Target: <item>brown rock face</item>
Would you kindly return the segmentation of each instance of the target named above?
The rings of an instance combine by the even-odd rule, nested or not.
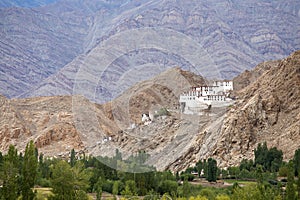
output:
[[[258,65],[252,70],[251,71],[247,70],[239,75],[233,79],[234,85],[234,89],[235,91],[239,91],[244,88],[255,82],[262,74],[274,67],[277,67],[280,62],[280,60],[276,60],[278,61],[267,61],[262,63]]]
[[[102,124],[98,126],[103,126],[107,124],[107,120],[103,119],[104,118],[101,110],[92,103],[82,97],[61,96],[49,97],[41,97],[25,99],[17,99],[9,100],[1,96],[0,99],[1,118],[0,123],[0,150],[5,152],[10,144],[14,144],[22,151],[30,140],[34,141],[36,146],[40,151],[49,156],[62,155],[68,154],[71,149],[83,150],[90,145],[87,144],[88,140],[84,136],[83,130],[79,128],[79,123],[86,121],[87,125],[92,124],[89,120],[89,116],[84,115],[77,112],[74,107],[74,101],[89,112],[92,110],[93,114],[98,117]],[[114,130],[112,121],[109,131],[101,133],[109,133]],[[90,135],[91,138],[96,137],[92,131]]]
[[[287,58],[280,61],[277,67],[272,67],[268,69],[254,82],[239,92],[240,99],[231,109],[228,113],[221,131],[218,144],[213,154],[218,160],[221,166],[232,165],[238,164],[242,158],[253,158],[253,151],[257,144],[266,141],[269,147],[277,147],[283,151],[285,159],[290,159],[293,155],[295,150],[300,147],[300,87],[300,51],[297,51]],[[258,69],[256,67],[254,71]]]
[[[9,100],[2,96],[0,96],[0,114],[1,112],[0,119],[0,149],[8,149],[9,145],[10,144],[14,144],[18,145],[20,143],[17,141],[27,138],[25,137],[30,137],[32,134],[30,130],[26,125],[17,109],[13,106]]]
[[[137,124],[141,122],[141,114],[163,107],[171,109],[175,109],[179,107],[178,99],[180,94],[184,91],[188,89],[193,86],[199,85],[203,85],[205,81],[202,77],[188,71],[181,70],[180,68],[172,68],[151,79],[139,83],[127,90],[120,96],[111,102],[103,106],[106,108],[107,118],[113,119],[119,123],[121,127],[126,128],[132,123],[136,123]]]
[[[111,155],[115,152],[114,147],[119,148],[129,155],[130,153],[134,153],[141,149],[163,156],[163,151],[172,140],[180,126],[187,127],[195,134],[198,132],[189,124],[185,124],[179,118],[178,113],[163,119],[157,119],[157,123],[153,124],[148,127],[141,126],[141,114],[164,107],[174,111],[178,105],[178,97],[181,92],[192,86],[205,84],[204,78],[178,68],[173,68],[149,80],[137,84],[113,101],[102,105],[92,103],[82,96],[59,96],[9,100],[3,97],[0,98],[0,106],[2,113],[0,127],[0,148],[3,152],[8,149],[9,144],[15,144],[19,149],[24,150],[25,146],[30,140],[34,141],[40,152],[50,156],[63,155],[67,155],[71,149],[87,151],[95,155]],[[143,141],[144,144],[137,142],[137,138],[144,134],[145,136],[150,133],[154,137]],[[138,127],[130,132],[126,129],[134,122]],[[158,167],[162,170],[168,164],[165,159]],[[104,142],[110,137],[109,145],[105,146]],[[175,150],[177,146],[173,145],[170,149]],[[189,143],[189,140],[185,140],[185,144]],[[187,133],[181,131],[183,135]]]

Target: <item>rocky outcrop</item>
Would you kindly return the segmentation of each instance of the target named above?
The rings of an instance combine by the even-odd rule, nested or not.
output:
[[[266,61],[258,65],[253,69],[249,71],[248,69],[233,79],[234,91],[238,96],[237,92],[243,89],[253,83],[264,73],[272,68],[277,67],[280,62],[280,60],[276,60],[278,61]]]
[[[287,58],[280,61],[277,67],[271,68],[268,70],[252,84],[247,87],[240,92],[240,100],[232,107],[228,113],[219,136],[219,141],[213,154],[218,160],[221,166],[235,165],[239,163],[242,158],[252,159],[254,155],[253,151],[257,144],[266,141],[269,147],[276,147],[284,152],[284,159],[290,159],[293,155],[295,150],[299,148],[300,130],[299,122],[300,118],[300,90],[298,86],[300,83],[300,51],[297,51]]]
[[[175,110],[179,109],[179,105],[178,100],[179,96],[182,92],[187,90],[191,87],[199,85],[203,85],[207,83],[204,78],[188,71],[183,70],[177,67],[168,70],[153,78],[139,83],[127,90],[120,96],[108,104],[112,107],[112,112],[114,116],[114,120],[118,120],[121,124],[126,122],[126,128],[130,125],[127,120],[123,118],[129,116],[127,119],[131,119],[131,123],[140,123],[141,119],[141,114],[146,113],[157,110],[161,108],[166,108],[171,110]]]
[[[19,145],[23,147],[25,147],[23,145],[19,143],[21,139],[22,140],[26,139],[26,138],[31,136],[32,134],[31,130],[27,127],[26,122],[23,120],[18,111],[11,103],[9,100],[2,96],[0,96],[0,114],[1,112],[0,119],[0,149],[8,149],[10,143],[11,144]]]
[[[79,104],[83,107],[90,113],[89,109],[93,108],[92,114],[98,117],[101,122],[101,126],[107,124],[107,120],[104,119],[104,116],[100,110],[96,108],[94,104],[79,96],[56,96],[54,97],[41,97],[26,99],[17,99],[9,100],[3,97],[1,97],[0,144],[1,151],[7,151],[9,144],[15,144],[22,152],[25,148],[25,145],[31,140],[33,140],[37,148],[47,156],[69,155],[68,154],[73,147],[77,151],[82,150],[86,151],[90,141],[95,141],[95,137],[101,138],[100,137],[113,131],[117,133],[112,121],[109,131],[99,133],[95,136],[95,132],[89,131],[89,139],[86,139],[85,134],[86,134],[79,125],[85,120],[86,126],[93,126],[93,121],[89,119],[91,115],[87,116],[83,113],[81,114],[74,106]]]

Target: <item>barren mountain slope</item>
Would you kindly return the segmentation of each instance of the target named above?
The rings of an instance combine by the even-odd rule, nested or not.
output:
[[[106,137],[121,138],[122,130],[127,128],[133,123],[139,125],[141,122],[141,114],[156,110],[165,107],[173,110],[177,105],[178,97],[182,90],[197,85],[206,83],[203,78],[192,73],[177,68],[173,68],[149,80],[137,84],[115,100],[109,103],[102,105],[92,103],[82,96],[65,96],[39,97],[23,99],[14,99],[10,100],[1,96],[1,122],[0,126],[1,136],[0,146],[1,150],[7,150],[9,144],[14,144],[22,150],[30,139],[34,140],[38,148],[47,155],[52,155],[67,154],[70,149],[85,150],[90,152],[94,152],[94,148],[98,148],[97,144],[105,139]],[[112,148],[100,153],[111,155],[115,151]],[[171,137],[166,134],[166,138]]]
[[[226,111],[226,107],[213,109],[209,111],[204,110],[198,113],[202,115],[185,115],[179,112],[178,99],[180,93],[187,90],[192,86],[203,85],[207,83],[202,77],[186,71],[181,70],[178,68],[173,68],[149,80],[136,84],[113,101],[102,106],[110,119],[114,120],[121,130],[118,134],[112,136],[112,142],[108,143],[110,148],[108,149],[107,145],[97,145],[91,152],[95,155],[106,155],[111,156],[114,148],[118,148],[122,153],[125,158],[131,154],[142,150],[151,156],[147,161],[147,163],[154,166],[159,170],[169,169],[173,171],[178,171],[182,170],[198,160],[200,156],[190,155],[190,153],[197,151],[202,158],[210,151],[214,145]],[[141,121],[141,114],[151,112],[155,115],[155,111],[159,111],[162,108],[168,108],[171,115],[155,118],[150,125],[144,125]]]
[[[182,70],[179,68],[172,68],[146,81],[143,81],[136,84],[126,91],[121,95],[114,100],[104,105],[105,107],[109,106],[114,116],[114,120],[118,121],[119,123],[124,125],[124,128],[130,126],[131,123],[141,123],[141,115],[144,113],[149,113],[149,111],[153,111],[163,107],[170,109],[178,109],[179,107],[178,99],[180,94],[184,91],[188,90],[191,87],[205,84],[206,81],[200,76],[190,72]]]
[[[7,9],[2,12],[3,26],[3,35],[0,46],[3,51],[3,62],[0,67],[0,75],[4,77],[1,81],[0,91],[7,96],[16,97],[22,93],[22,97],[80,94],[74,89],[76,81],[83,81],[90,82],[89,77],[77,77],[83,75],[77,70],[97,71],[97,82],[92,94],[98,97],[98,103],[108,102],[139,81],[145,80],[164,71],[169,67],[180,66],[186,69],[195,68],[204,75],[217,75],[223,78],[231,78],[265,60],[274,59],[281,59],[296,49],[300,48],[299,10],[300,6],[299,1],[287,2],[283,0],[277,1],[256,0],[250,1],[234,1],[224,0],[202,1],[183,1],[159,0],[119,1],[63,0],[51,5],[46,6],[42,9]],[[108,55],[115,57],[107,64],[103,64],[102,55],[99,49],[103,48]],[[153,31],[164,30],[157,34],[147,38],[144,29]],[[200,54],[193,57],[192,61],[209,59],[209,62],[190,62],[189,53]],[[127,37],[135,30],[141,31],[139,37]],[[176,39],[169,41],[167,31],[172,31]],[[183,44],[189,45],[188,52],[181,52]],[[117,37],[122,37],[116,43],[112,41]],[[88,95],[83,95],[91,100],[96,100]],[[21,30],[17,29],[18,25],[22,25]],[[186,43],[187,39],[193,42]],[[124,47],[123,51],[117,51]]]
[[[299,116],[300,93],[299,89],[300,81],[300,52],[299,50],[286,59],[281,60],[277,67],[272,67],[268,69],[255,81],[239,92],[239,98],[233,107],[213,108],[209,110],[203,110],[197,115],[183,115],[178,108],[178,98],[180,93],[192,86],[205,84],[205,80],[201,77],[175,67],[149,80],[138,83],[129,89],[113,101],[102,105],[92,103],[82,96],[75,96],[45,97],[26,99],[15,99],[11,100],[1,97],[1,142],[1,150],[7,149],[9,143],[13,143],[22,148],[31,138],[35,141],[40,150],[48,155],[67,155],[70,149],[82,150],[94,155],[110,156],[114,155],[116,149],[120,150],[125,158],[143,149],[150,156],[146,163],[153,165],[160,170],[169,169],[173,171],[180,171],[202,159],[212,156],[216,158],[221,166],[237,165],[244,158],[253,158],[253,150],[259,142],[267,141],[269,146],[274,146],[283,150],[285,159],[290,158],[300,143]],[[144,125],[141,121],[141,114],[158,111],[165,107],[169,109],[170,116],[157,116],[150,125]],[[258,66],[254,71],[260,71]]]
[[[20,141],[25,140],[31,135],[31,133],[30,129],[26,126],[26,122],[18,111],[11,103],[8,99],[0,95],[0,149],[3,150],[7,150],[9,146],[9,144],[14,144],[18,146],[24,147],[20,142]]]
[[[106,119],[101,110],[97,109],[95,104],[80,96],[56,96],[52,97],[40,97],[25,99],[17,99],[9,100],[1,97],[0,144],[0,148],[3,152],[8,149],[9,144],[15,144],[20,150],[24,150],[26,144],[32,139],[41,152],[48,156],[67,155],[69,151],[73,148],[77,150],[85,150],[90,144],[87,142],[98,140],[113,132],[119,132],[112,121]],[[95,124],[91,118],[93,115],[98,123]],[[82,129],[82,124],[86,124],[83,126],[89,129]],[[98,131],[100,128],[105,131]]]
[[[64,96],[42,97],[9,100],[3,97],[1,99],[1,107],[3,115],[1,115],[1,150],[7,150],[9,144],[14,144],[23,151],[26,143],[30,140],[34,140],[40,151],[49,156],[67,156],[69,151],[74,148],[78,151],[83,151],[94,155],[111,156],[115,154],[115,149],[119,149],[125,158],[141,150],[145,150],[151,156],[148,163],[162,170],[169,168],[175,170],[183,169],[189,163],[182,162],[175,168],[168,167],[170,163],[176,162],[182,156],[189,152],[192,144],[200,129],[202,130],[206,124],[214,123],[215,119],[221,114],[211,116],[213,117],[199,119],[199,116],[185,116],[180,114],[178,107],[178,98],[180,93],[192,86],[201,85],[205,84],[205,80],[201,77],[190,72],[182,70],[178,68],[173,68],[149,80],[136,84],[115,100],[109,103],[103,105],[95,104],[90,102],[82,96]],[[159,110],[162,108],[168,108],[170,112],[170,116],[158,117],[148,127],[141,122],[141,114]],[[222,116],[225,110],[221,111]],[[133,128],[131,124],[135,124]]]
[[[300,87],[300,51],[297,51],[287,58],[280,61],[279,65],[268,70],[259,78],[253,83],[240,92],[240,100],[231,109],[228,113],[218,139],[218,143],[212,155],[214,155],[222,166],[228,165],[236,165],[243,158],[253,158],[253,151],[257,144],[266,141],[269,147],[275,146],[283,151],[284,155],[284,159],[290,159],[293,155],[295,150],[300,147]]]
[[[239,91],[254,82],[264,73],[270,69],[274,67],[277,67],[280,62],[280,60],[276,60],[278,61],[266,61],[258,65],[253,69],[249,71],[248,69],[233,79],[234,84],[234,88],[235,92]]]
[[[94,0],[64,0],[56,2],[50,0],[54,3],[39,7],[35,4],[44,4],[43,1],[17,1],[19,2],[10,1],[11,4],[19,4],[16,6],[27,6],[36,8],[11,7],[5,1],[0,3],[0,7],[8,5],[8,8],[0,8],[0,27],[1,31],[0,44],[0,92],[9,98],[16,97],[29,90],[33,89],[39,85],[41,81],[56,73],[68,63],[87,50],[88,43],[92,41],[92,38],[87,39],[95,12],[97,12],[97,16],[102,19],[100,23],[105,19],[110,18],[110,12],[115,7],[113,2],[108,10],[105,2]],[[62,93],[65,95],[69,93]]]

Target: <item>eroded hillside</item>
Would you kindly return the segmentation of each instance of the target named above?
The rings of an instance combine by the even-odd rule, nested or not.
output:
[[[102,105],[91,102],[82,96],[59,96],[9,100],[1,96],[0,144],[1,150],[7,150],[9,144],[14,144],[23,149],[28,140],[33,139],[40,151],[50,156],[67,155],[72,148],[94,155],[113,156],[117,148],[125,158],[140,151],[144,151],[150,156],[146,163],[153,165],[160,170],[169,169],[173,171],[180,171],[202,159],[212,156],[216,158],[220,166],[229,166],[238,164],[244,158],[253,158],[253,151],[257,144],[266,141],[269,146],[275,146],[283,151],[285,159],[289,159],[300,145],[300,112],[299,108],[300,100],[300,51],[297,51],[287,58],[280,61],[270,62],[266,65],[256,67],[253,71],[246,72],[235,80],[241,80],[241,90],[235,92],[238,97],[235,104],[230,107],[213,108],[201,110],[198,115],[187,115],[180,113],[178,105],[178,96],[192,86],[207,84],[203,78],[190,72],[175,68],[169,70],[151,79],[136,84],[114,100]],[[144,125],[141,120],[141,114],[151,112],[157,115],[150,125]],[[169,112],[162,115],[156,113],[162,108],[167,108]]]
[[[253,151],[257,144],[266,141],[269,146],[278,148],[282,150],[284,154],[284,159],[291,159],[296,149],[300,147],[300,87],[300,51],[297,51],[287,58],[280,61],[277,67],[273,67],[268,70],[253,83],[239,92],[239,99],[235,105],[228,112],[219,136],[218,143],[212,155],[214,155],[222,166],[229,165],[235,165],[243,158],[253,158]]]

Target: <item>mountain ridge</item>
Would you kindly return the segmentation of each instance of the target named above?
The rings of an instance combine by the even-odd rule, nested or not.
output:
[[[186,36],[194,41],[192,48],[201,48],[205,55],[211,59],[211,63],[202,63],[206,66],[214,68],[204,71],[218,71],[220,78],[232,78],[248,68],[248,70],[263,60],[279,59],[287,55],[292,51],[300,48],[300,31],[297,25],[299,22],[300,14],[295,11],[300,7],[299,2],[272,2],[260,0],[246,2],[218,0],[199,2],[176,1],[180,7],[175,5],[172,1],[130,1],[126,4],[122,1],[117,3],[112,1],[74,1],[63,0],[40,8],[28,9],[17,8],[1,9],[2,35],[0,48],[3,49],[0,70],[2,78],[0,92],[8,97],[20,97],[73,94],[76,75],[79,69],[86,66],[81,62],[85,61],[87,65],[94,65],[101,60],[95,48],[119,34],[140,28],[169,29]],[[185,70],[193,67],[203,74],[197,66],[191,66],[183,54],[177,55],[169,51],[153,49],[134,49],[133,53],[129,51],[118,57],[111,65],[107,66],[103,73],[102,82],[97,90],[104,90],[96,95],[103,95],[102,103],[111,100],[136,83],[133,78],[128,79],[127,86],[120,91],[114,82],[119,82],[123,75],[132,70],[132,74],[138,76],[146,68],[150,73],[150,77],[142,73],[143,81],[167,69],[167,67],[182,66]],[[171,41],[169,49],[175,49],[179,45]],[[155,44],[156,39],[151,38],[148,44]],[[118,73],[115,69],[121,69],[123,74]],[[118,79],[110,81],[114,76]],[[115,48],[118,44],[111,43]],[[17,28],[16,24],[21,24]]]

